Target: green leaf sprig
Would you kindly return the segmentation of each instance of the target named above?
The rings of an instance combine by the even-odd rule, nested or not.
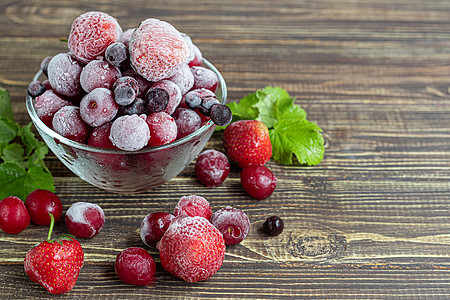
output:
[[[37,139],[31,129],[32,122],[22,127],[14,121],[9,94],[7,90],[0,87],[0,200],[9,196],[17,196],[24,201],[28,194],[38,188],[55,192],[53,177],[45,164],[44,159],[49,150],[47,145]]]
[[[287,165],[294,164],[316,165],[320,163],[324,155],[324,141],[321,128],[312,122],[306,119],[306,112],[298,105],[294,103],[294,98],[290,97],[287,91],[279,87],[274,87],[268,86],[261,90],[257,90],[255,93],[247,95],[238,102],[232,102],[227,104],[233,114],[233,118],[232,122],[239,120],[258,120],[264,122],[268,128],[272,146],[272,158],[280,163]],[[226,127],[217,127],[217,130],[221,130]]]

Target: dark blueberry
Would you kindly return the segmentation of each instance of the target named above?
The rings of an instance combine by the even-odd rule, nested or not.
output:
[[[114,90],[114,99],[117,104],[125,106],[130,104],[135,100],[136,96],[135,90],[131,86],[126,83],[124,83],[117,85],[117,86]]]
[[[132,103],[129,105],[123,107],[123,114],[127,115],[131,115],[135,114],[139,115],[143,114],[147,114],[147,105],[145,101],[141,98],[136,98],[133,103]]]
[[[154,87],[156,88],[150,88],[147,92],[145,96],[145,100],[147,101],[147,108],[149,113],[158,112],[164,111],[166,108],[169,102],[170,97],[167,91],[163,89]]]
[[[44,84],[39,81],[33,81],[28,85],[27,90],[27,94],[31,96],[33,98],[37,97],[43,94],[46,90],[46,88]]]
[[[130,76],[124,76],[119,78],[114,82],[113,86],[113,90],[120,84],[125,83],[131,86],[134,90],[137,96],[139,93],[139,85],[136,79]]]
[[[199,107],[202,101],[202,99],[199,94],[194,92],[190,92],[185,95],[185,101],[186,107],[190,109],[195,110]]]
[[[43,73],[43,74],[47,76],[48,74],[48,65],[50,61],[53,57],[54,56],[49,56],[45,58],[42,61],[40,66]]]
[[[126,47],[123,43],[119,42],[116,42],[108,46],[105,52],[105,58],[107,62],[114,66],[119,67],[126,62],[126,61],[128,57],[128,52]]]
[[[227,125],[231,122],[232,118],[232,114],[231,110],[228,106],[221,104],[216,104],[211,107],[210,114],[211,118],[215,124],[219,126],[223,126]]]
[[[278,235],[283,231],[284,227],[284,223],[283,223],[282,219],[277,216],[272,216],[267,219],[263,225],[263,228],[267,235],[272,236],[274,236]]]
[[[212,106],[213,106],[220,103],[219,102],[215,96],[208,96],[202,98],[202,102],[200,106],[198,107],[198,111],[203,115],[207,117],[209,117]]]

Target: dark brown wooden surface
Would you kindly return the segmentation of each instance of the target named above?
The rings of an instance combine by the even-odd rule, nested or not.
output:
[[[205,188],[196,180],[192,164],[173,180],[157,189],[137,195],[116,195],[90,186],[67,170],[52,154],[46,161],[54,175],[57,193],[62,199],[65,211],[76,200],[98,203],[105,211],[107,222],[102,232],[95,238],[81,241],[85,252],[85,263],[75,288],[60,298],[79,299],[189,298],[266,298],[441,299],[450,298],[450,92],[450,2],[435,0],[388,1],[384,0],[308,1],[291,0],[165,1],[10,1],[2,0],[0,4],[0,85],[10,90],[15,118],[23,125],[30,121],[24,102],[25,88],[45,56],[67,51],[66,45],[58,40],[67,37],[72,20],[85,11],[100,10],[115,16],[124,29],[136,27],[143,18],[155,17],[168,21],[181,31],[188,33],[204,54],[222,73],[229,87],[229,101],[234,101],[267,85],[284,87],[308,113],[308,118],[323,128],[326,141],[326,154],[321,164],[313,167],[283,166],[271,161],[269,166],[280,180],[275,193],[267,200],[257,201],[246,195],[239,183],[239,169],[233,168],[228,179],[218,188]],[[238,207],[248,214],[252,223],[250,235],[239,245],[228,248],[224,264],[217,274],[205,282],[189,284],[171,276],[158,265],[156,283],[145,288],[122,284],[114,273],[113,263],[118,252],[130,246],[143,246],[138,234],[139,223],[146,214],[156,211],[171,211],[181,196],[194,193],[207,197],[215,210],[227,205]],[[23,260],[28,249],[46,236],[47,228],[32,225],[17,236],[0,233],[0,299],[48,298],[53,296],[28,278],[23,270]],[[285,232],[278,237],[268,238],[260,230],[262,222],[274,213],[285,219]],[[221,138],[215,135],[206,147],[221,149]],[[56,233],[67,232],[61,220],[56,226]],[[158,252],[149,250],[159,263]]]

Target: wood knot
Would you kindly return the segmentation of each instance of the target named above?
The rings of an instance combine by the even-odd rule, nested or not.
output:
[[[335,234],[331,234],[326,236],[295,236],[291,233],[288,238],[287,243],[287,250],[291,255],[295,257],[306,258],[312,258],[324,256],[331,257],[335,257],[339,253],[344,251],[346,246],[346,240],[344,236]]]

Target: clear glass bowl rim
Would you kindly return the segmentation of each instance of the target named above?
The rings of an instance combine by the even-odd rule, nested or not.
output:
[[[29,114],[35,126],[49,136],[55,139],[59,142],[68,146],[87,151],[99,153],[120,154],[138,154],[154,152],[174,147],[189,141],[200,135],[209,129],[210,127],[215,126],[214,122],[210,120],[198,130],[187,136],[170,143],[154,147],[147,146],[140,150],[136,151],[129,151],[118,149],[111,149],[96,147],[74,141],[64,137],[55,132],[41,121],[37,114],[32,97],[27,94],[26,97],[26,106]],[[203,58],[203,63],[210,69],[215,72],[219,80],[222,98],[221,103],[226,105],[227,95],[227,89],[225,81],[220,73],[213,64],[208,61],[207,59]],[[33,78],[33,80],[38,80],[42,73],[40,69]]]

